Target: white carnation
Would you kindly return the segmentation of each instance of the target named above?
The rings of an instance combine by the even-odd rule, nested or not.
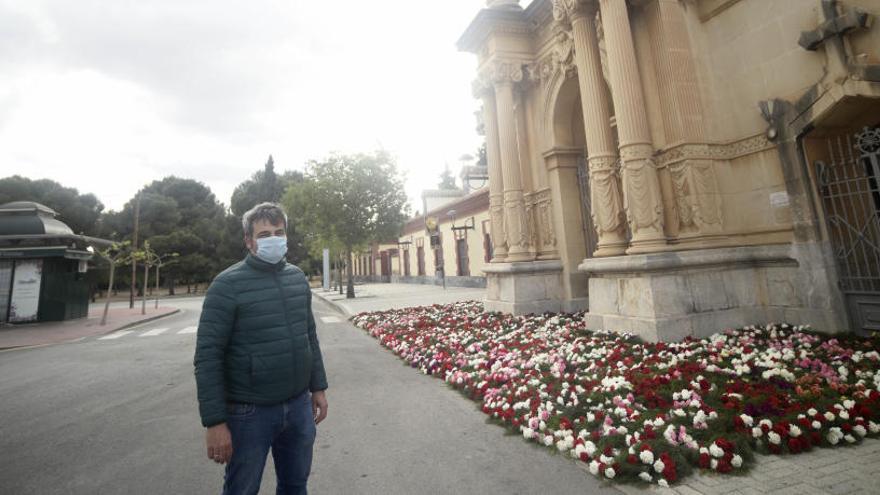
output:
[[[663,461],[658,459],[654,462],[653,466],[655,471],[659,473],[663,473],[662,472],[665,468],[665,463],[664,465]]]

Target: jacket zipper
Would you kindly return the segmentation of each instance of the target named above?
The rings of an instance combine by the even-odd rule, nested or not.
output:
[[[289,333],[290,333],[293,338],[293,330],[289,320],[288,310],[285,298],[279,276],[277,271],[273,273],[274,279],[280,295],[281,299],[282,306],[284,314],[284,321]]]

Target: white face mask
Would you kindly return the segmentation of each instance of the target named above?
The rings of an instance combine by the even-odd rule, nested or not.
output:
[[[276,264],[283,258],[287,251],[287,240],[286,236],[282,237],[278,236],[269,237],[256,239],[257,249],[256,256],[266,262],[272,264]]]

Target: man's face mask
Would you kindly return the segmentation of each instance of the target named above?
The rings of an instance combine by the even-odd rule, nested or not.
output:
[[[269,237],[256,239],[257,247],[257,257],[271,264],[276,264],[283,258],[287,251],[287,240],[286,236],[271,236]]]

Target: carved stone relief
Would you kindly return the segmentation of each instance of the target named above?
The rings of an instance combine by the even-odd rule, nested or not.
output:
[[[491,234],[492,242],[494,247],[493,252],[493,257],[498,255],[500,250],[502,255],[507,249],[506,231],[505,222],[504,208],[502,204],[497,204],[490,207],[491,226],[492,224]]]
[[[551,250],[555,248],[557,244],[557,240],[553,226],[551,189],[547,188],[534,193],[533,200],[535,207],[535,220],[536,232],[540,240],[540,245],[543,250]]]
[[[591,216],[601,245],[603,234],[618,232],[623,229],[624,216],[620,208],[622,201],[620,188],[619,167],[616,157],[594,157],[589,160]]]
[[[680,224],[682,233],[702,234],[720,231],[722,226],[720,199],[718,193],[717,180],[711,160],[686,160],[669,166]]]
[[[729,160],[775,148],[775,144],[767,139],[766,134],[762,133],[757,135],[726,143],[705,143],[701,144],[687,143],[677,145],[660,153],[655,157],[659,166],[664,167],[680,161],[689,160]]]
[[[519,247],[526,252],[530,247],[530,236],[528,221],[525,214],[525,208],[523,207],[522,200],[514,200],[505,200],[505,215],[506,223],[505,228],[508,250],[513,247]]]
[[[651,235],[663,232],[663,209],[659,186],[654,162],[651,157],[650,145],[635,145],[621,149],[621,154],[624,194],[624,209],[634,239],[642,234]]]

